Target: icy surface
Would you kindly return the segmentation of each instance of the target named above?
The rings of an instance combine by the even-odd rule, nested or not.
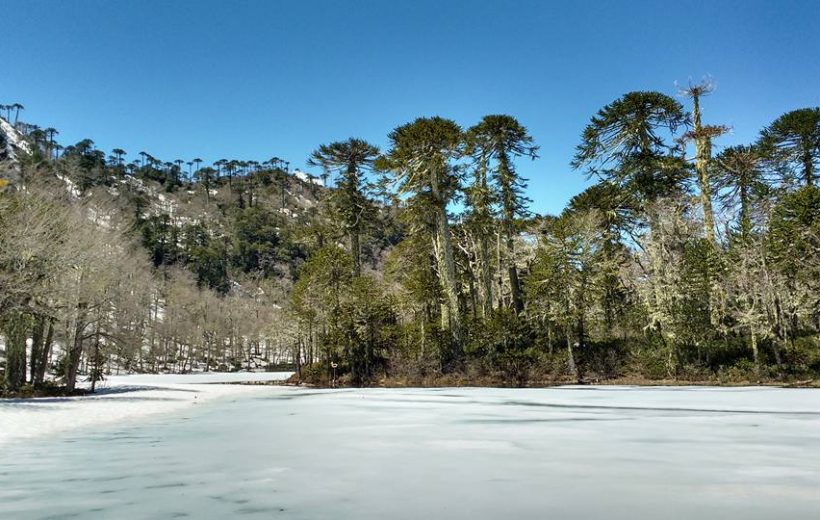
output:
[[[17,399],[0,399],[0,446],[18,439],[45,436],[61,435],[64,431],[80,428],[133,421],[148,415],[178,411],[216,398],[254,393],[254,387],[246,386],[207,383],[230,383],[287,379],[292,373],[206,373],[186,375],[140,375],[112,376],[101,382],[95,395],[69,398]]]
[[[287,387],[247,387],[250,392],[146,419],[11,443],[0,452],[0,518],[27,519],[64,518],[91,519],[183,518],[212,519],[589,519],[817,519],[820,507],[820,391],[764,388],[723,389],[691,388],[573,387],[557,389],[306,390]]]

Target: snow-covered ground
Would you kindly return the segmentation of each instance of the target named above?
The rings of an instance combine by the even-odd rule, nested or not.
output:
[[[554,389],[425,389],[317,390],[267,385],[175,413],[6,444],[0,455],[0,517],[21,520],[48,518],[105,519],[172,518],[422,519],[675,519],[768,520],[773,518],[818,519],[820,502],[820,390],[760,388],[683,388],[569,387]]]
[[[11,160],[15,160],[18,159],[17,154],[18,150],[26,153],[30,153],[30,147],[21,134],[14,127],[11,123],[7,122],[4,118],[0,117],[0,132],[6,136],[6,152]]]
[[[59,434],[69,430],[132,422],[149,415],[165,413],[178,412],[188,407],[222,397],[253,394],[256,387],[233,384],[215,384],[260,381],[286,380],[292,373],[237,373],[206,373],[183,375],[134,375],[110,376],[100,384],[95,395],[68,398],[0,399],[0,445],[21,439]]]

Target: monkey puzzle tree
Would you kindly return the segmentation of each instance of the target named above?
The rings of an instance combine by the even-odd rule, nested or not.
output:
[[[472,184],[465,189],[467,211],[463,217],[463,222],[466,236],[472,245],[478,266],[478,290],[480,298],[480,305],[483,317],[488,317],[493,310],[493,267],[490,255],[490,237],[495,233],[496,227],[495,193],[490,189],[488,181],[488,168],[486,156],[477,156],[472,169]]]
[[[479,164],[480,188],[487,189],[486,175],[482,172],[487,169],[491,172],[499,193],[498,198],[501,203],[501,221],[507,253],[507,266],[509,275],[513,309],[517,313],[523,310],[523,299],[515,259],[514,239],[516,235],[516,219],[528,215],[527,206],[529,199],[522,195],[527,185],[525,179],[516,173],[513,161],[515,157],[527,156],[534,160],[537,156],[538,147],[533,144],[533,140],[525,128],[513,117],[506,115],[488,115],[483,118],[481,122],[468,130],[467,135],[468,151]],[[481,204],[486,204],[486,200],[481,200]]]
[[[612,183],[636,198],[638,206],[677,192],[686,176],[686,168],[683,160],[674,153],[676,148],[666,142],[679,128],[687,123],[687,117],[680,103],[663,93],[638,91],[628,93],[602,108],[591,120],[582,133],[582,142],[578,146],[571,164],[574,169],[586,168],[588,175],[595,176]]]
[[[212,185],[214,181],[217,177],[217,173],[215,169],[211,167],[205,167],[197,170],[196,175],[195,173],[196,178],[202,185],[206,195],[206,202],[210,203],[210,194]]]
[[[353,274],[358,277],[361,273],[361,252],[360,241],[361,235],[373,207],[365,192],[363,174],[373,166],[373,162],[379,156],[379,148],[361,139],[350,138],[346,141],[322,145],[312,153],[308,163],[313,166],[320,166],[327,172],[338,172],[339,178],[337,189],[332,192],[330,200],[333,210],[342,218],[349,241],[350,253],[353,260]]]
[[[714,86],[707,80],[698,84],[689,86],[683,90],[682,94],[692,99],[693,107],[693,128],[684,135],[684,139],[693,141],[695,145],[695,166],[704,220],[704,230],[707,240],[714,246],[716,245],[714,215],[712,203],[711,185],[709,177],[709,167],[711,160],[712,140],[716,137],[723,134],[727,131],[727,127],[716,125],[703,125],[701,116],[700,101],[702,97],[712,93]]]
[[[806,187],[815,185],[817,164],[820,159],[820,107],[814,107],[795,110],[782,115],[761,132],[760,144],[763,152],[776,164],[799,169]]]
[[[389,135],[391,147],[383,162],[382,169],[389,169],[398,181],[400,194],[409,194],[407,210],[418,214],[422,218],[429,219],[433,233],[432,246],[439,278],[446,301],[446,318],[454,343],[456,356],[460,356],[462,345],[462,331],[459,304],[459,291],[447,212],[447,207],[456,194],[459,186],[459,174],[452,161],[461,157],[463,150],[463,137],[461,128],[454,121],[437,117],[419,118],[412,122],[394,129]]]
[[[739,207],[739,220],[741,239],[747,239],[752,229],[751,213],[753,201],[758,198],[768,189],[762,168],[762,158],[757,148],[752,146],[738,145],[726,149],[715,158],[711,169],[715,186],[722,194],[720,199],[723,204],[732,204],[737,203]]]

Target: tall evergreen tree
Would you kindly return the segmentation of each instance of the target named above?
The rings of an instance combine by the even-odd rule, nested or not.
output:
[[[418,213],[423,218],[429,218],[433,234],[433,247],[439,278],[446,301],[445,306],[447,312],[444,319],[449,326],[455,348],[454,354],[459,358],[462,346],[463,335],[459,301],[459,287],[457,279],[447,209],[448,204],[453,200],[459,187],[459,175],[452,161],[461,157],[463,152],[463,137],[461,128],[454,121],[437,117],[419,118],[412,122],[394,129],[389,135],[391,147],[386,157],[385,166],[393,172],[399,184],[399,192],[410,195],[409,210]]]
[[[361,275],[361,235],[371,208],[371,203],[365,193],[364,173],[371,168],[379,153],[379,148],[361,139],[350,138],[346,141],[323,145],[313,152],[308,161],[310,165],[319,166],[329,172],[337,171],[340,179],[336,189],[331,196],[331,202],[335,210],[342,218],[348,238],[354,276]]]
[[[516,219],[528,215],[527,206],[529,200],[523,194],[527,185],[526,180],[515,171],[514,158],[524,156],[536,159],[538,147],[533,144],[533,140],[525,128],[513,117],[506,115],[488,115],[483,118],[481,122],[470,129],[467,133],[470,151],[479,162],[489,164],[495,183],[499,192],[498,197],[501,203],[501,221],[507,255],[506,261],[509,276],[513,310],[519,313],[523,308],[523,298],[515,260]]]
[[[714,247],[716,244],[714,215],[712,202],[711,183],[709,177],[709,167],[711,159],[712,140],[727,131],[726,127],[713,125],[703,125],[700,104],[701,98],[713,92],[713,85],[708,81],[704,81],[699,84],[691,85],[682,93],[693,100],[693,129],[685,134],[684,138],[694,141],[695,147],[695,166],[704,220],[704,231],[707,239]]]
[[[479,154],[475,157],[472,175],[474,181],[466,190],[466,204],[468,210],[464,217],[464,225],[468,235],[473,235],[476,243],[474,247],[479,269],[478,281],[482,313],[483,317],[488,317],[493,310],[493,266],[490,254],[490,238],[495,232],[496,225],[495,221],[496,213],[495,207],[496,195],[490,188],[488,177],[488,162],[485,156]]]
[[[686,176],[685,167],[675,148],[669,141],[674,132],[687,123],[687,117],[680,103],[663,93],[638,91],[628,93],[600,110],[583,131],[582,139],[571,164],[575,169],[586,168],[589,175],[597,176],[618,186],[635,199],[638,207],[659,197],[678,192]]]
[[[739,207],[739,223],[741,236],[744,240],[748,238],[752,229],[752,206],[755,199],[759,199],[768,187],[765,180],[762,168],[762,158],[757,148],[752,146],[737,145],[726,149],[717,156],[712,166],[715,186],[722,194],[720,201],[727,205],[737,203]]]
[[[820,159],[820,107],[814,107],[795,110],[782,115],[761,132],[760,144],[763,151],[776,163],[786,166],[795,166],[799,171],[806,186],[811,186],[815,184],[817,175],[817,164]]]

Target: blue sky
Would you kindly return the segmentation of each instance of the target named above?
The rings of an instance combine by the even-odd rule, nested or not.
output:
[[[63,144],[91,137],[102,150],[123,147],[133,159],[142,149],[161,159],[266,159],[277,155],[302,168],[309,153],[319,144],[354,136],[385,146],[389,130],[422,115],[442,115],[468,127],[489,113],[509,113],[526,125],[541,148],[541,159],[520,163],[520,171],[529,178],[534,211],[556,213],[585,185],[584,176],[568,165],[584,125],[598,108],[631,90],[656,90],[675,95],[675,83],[711,75],[719,88],[704,104],[704,121],[730,125],[734,132],[717,143],[718,147],[753,140],[760,128],[785,111],[820,104],[820,3],[813,1],[608,1],[604,2],[372,0],[328,1],[182,1],[0,0],[2,35],[0,41],[0,103],[23,103],[25,121],[60,129]]]

